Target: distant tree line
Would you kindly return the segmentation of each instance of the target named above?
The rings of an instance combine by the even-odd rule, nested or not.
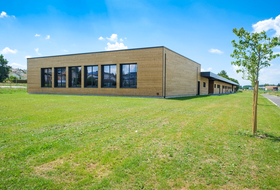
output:
[[[218,73],[218,75],[232,81],[238,84],[237,89],[238,91],[239,87],[239,83],[237,79],[231,78],[230,78],[225,70],[222,70],[222,71]]]

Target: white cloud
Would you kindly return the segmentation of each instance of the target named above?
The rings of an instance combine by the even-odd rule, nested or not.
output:
[[[65,50],[61,50],[64,52],[68,52],[68,51],[64,49]]]
[[[35,34],[35,37],[40,37],[40,34]]]
[[[109,41],[116,42],[118,41],[118,37],[117,34],[112,34],[110,38],[106,37]]]
[[[240,67],[236,65],[232,65],[233,70],[235,71],[239,69],[240,69]]]
[[[3,11],[2,12],[0,15],[0,18],[8,17],[7,13]]]
[[[217,49],[210,49],[209,52],[212,53],[222,54],[223,52]]]
[[[105,50],[109,51],[112,50],[127,49],[127,45],[126,47],[123,43],[120,43],[116,42],[115,44],[107,43],[107,47],[105,47]]]
[[[39,53],[39,48],[35,48],[37,49],[34,49],[37,54],[37,55],[41,55],[43,54]]]
[[[27,58],[25,59],[30,58],[32,57],[28,55],[24,57]]]
[[[260,84],[268,83],[271,84],[278,84],[279,82],[280,71],[280,67],[279,64],[277,68],[277,66],[273,66],[260,70],[260,74],[259,78]]]
[[[123,42],[123,40],[124,39],[120,38],[120,42]]]
[[[8,64],[8,65],[13,67],[14,68],[27,69],[27,66],[26,65],[22,65],[17,63],[10,63],[12,64]]]
[[[253,32],[258,32],[258,33],[263,31],[267,31],[271,29],[275,30],[276,31],[275,36],[279,36],[280,34],[280,15],[278,15],[275,19],[271,18],[266,20],[260,21],[255,24],[252,25],[252,26],[254,30]]]
[[[103,40],[105,39],[101,36],[97,39],[102,40]]]
[[[209,68],[206,70],[205,71],[202,67],[201,69],[201,72],[207,71],[211,71],[213,69],[211,67]]]
[[[4,48],[1,52],[2,54],[6,54],[10,53],[15,54],[17,53],[17,50],[15,49],[13,50],[8,47]]]
[[[9,17],[10,17],[6,12],[2,11],[0,15],[0,18]],[[15,18],[15,16],[13,14],[11,17]]]
[[[50,39],[50,35],[47,35],[45,39]]]

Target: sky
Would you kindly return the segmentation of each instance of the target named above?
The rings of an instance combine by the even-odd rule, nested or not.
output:
[[[231,78],[237,79],[241,85],[247,85],[251,82],[242,79],[242,74],[236,74],[236,67],[230,63],[235,60],[229,56],[233,51],[232,40],[237,38],[232,31],[234,27],[238,29],[242,27],[249,32],[267,31],[269,37],[280,36],[280,1],[276,0],[262,2],[246,0],[239,1],[211,0],[212,1],[200,0],[110,0],[101,1],[83,0],[77,1],[65,0],[32,1],[10,0],[0,2],[0,52],[9,62],[12,67],[26,69],[27,65],[27,58],[34,57],[105,51],[160,46],[164,46],[201,64],[202,70],[217,73],[224,69]],[[280,84],[280,57],[271,62],[271,66],[260,71],[259,83]],[[275,48],[274,52],[280,52],[280,48]]]

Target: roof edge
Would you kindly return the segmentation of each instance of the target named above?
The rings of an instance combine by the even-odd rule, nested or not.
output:
[[[38,57],[26,58],[29,59],[36,59],[41,58],[56,57],[66,56],[79,55],[87,54],[100,53],[116,52],[119,51],[128,51],[132,50],[145,49],[160,48],[166,48],[163,46],[156,46],[152,47],[147,47],[139,48],[123,49],[118,50],[106,51],[91,52],[81,53],[68,54],[62,55],[58,55],[44,56]]]
[[[238,86],[239,84],[234,82],[230,80],[220,76],[216,74],[209,71],[204,71],[206,72],[201,72],[200,76],[201,75],[203,77],[209,78],[213,78],[220,81],[228,83],[234,85]]]

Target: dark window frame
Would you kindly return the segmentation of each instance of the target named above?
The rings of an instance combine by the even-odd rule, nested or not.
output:
[[[55,75],[54,81],[55,79],[54,83],[55,81],[54,85],[55,84],[54,86],[57,88],[66,88],[66,81],[67,83],[66,79],[67,81],[66,71],[66,67],[56,67],[55,69],[54,67]],[[61,75],[60,73],[61,77],[61,84],[63,84],[62,81],[62,69],[65,69],[65,86],[60,85],[59,87],[58,84],[58,79],[57,81],[58,77],[58,70],[61,70]]]
[[[120,64],[120,88],[133,88],[137,88],[137,70],[138,71],[137,67],[137,63],[122,63],[124,64]],[[122,73],[123,69],[123,66],[127,66],[125,65],[129,65],[129,80],[133,78],[130,71],[130,65],[136,65],[136,86],[134,87],[132,86],[134,85],[129,84],[129,86],[123,86],[123,71]]]
[[[203,87],[206,87],[206,82],[203,82]]]
[[[81,86],[82,79],[81,81],[82,73],[82,67],[80,66],[71,66],[72,67],[68,67],[68,87],[71,88],[81,88],[82,84]],[[76,84],[72,84],[72,70],[73,68],[78,68],[80,67],[81,71],[80,69],[80,85],[78,85],[78,81],[77,79]],[[79,73],[79,71],[78,69],[75,71],[78,71]]]
[[[41,68],[41,87],[46,88],[52,88],[52,68],[45,68]],[[45,70],[47,69],[47,74],[50,74],[51,79],[49,80],[51,81],[47,80],[47,84],[48,84],[46,87],[45,74]]]
[[[97,65],[88,65],[84,66],[84,87],[87,88],[98,88],[99,84],[98,86],[99,74],[99,66]],[[87,85],[87,80],[88,76],[87,78],[88,67],[91,67],[92,69],[92,73],[93,71],[93,67],[97,67],[97,77],[98,75],[97,80],[97,85],[95,86],[93,86],[93,78],[92,76],[91,85]]]
[[[104,88],[117,88],[117,64],[111,64],[107,65],[101,65],[101,87]],[[109,75],[111,72],[111,66],[115,66],[116,68],[115,78],[116,82],[115,80],[115,85],[113,86],[105,86],[104,83],[104,68],[105,66],[109,66]]]

